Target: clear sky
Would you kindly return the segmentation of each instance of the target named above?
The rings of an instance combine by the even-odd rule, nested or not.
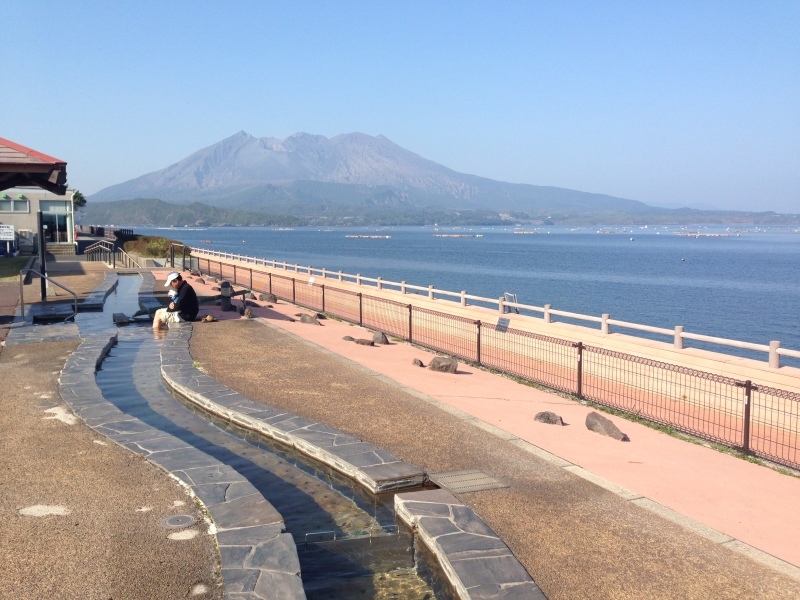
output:
[[[69,185],[89,195],[107,186],[161,169],[242,130],[255,136],[284,138],[300,131],[330,137],[355,131],[386,137],[408,150],[455,170],[503,181],[557,186],[639,200],[657,206],[800,212],[800,0],[727,1],[413,1],[313,2],[291,1],[58,1],[3,0],[2,9],[0,136],[68,161]]]

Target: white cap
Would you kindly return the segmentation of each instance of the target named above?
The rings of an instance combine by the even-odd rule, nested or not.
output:
[[[167,275],[166,281],[164,287],[169,287],[172,281],[180,276],[178,272],[177,271],[173,271]]]

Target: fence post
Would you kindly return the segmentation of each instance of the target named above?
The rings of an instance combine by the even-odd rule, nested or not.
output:
[[[253,286],[253,272],[252,268],[249,268],[249,287],[252,292]]]
[[[272,274],[270,273],[268,273],[268,291],[271,295],[273,293],[272,290]]]
[[[462,290],[460,300],[461,306],[465,306],[467,305],[466,296],[466,291]],[[477,322],[480,323],[480,321]]]
[[[606,313],[601,315],[601,332],[603,335],[607,335],[610,333],[608,321],[610,315]]]
[[[401,284],[400,291],[402,294],[406,294],[406,281],[402,281]]]
[[[408,339],[409,343],[411,343],[413,339],[412,332],[412,304],[408,304]]]
[[[475,322],[477,330],[476,343],[477,343],[476,350],[476,361],[479,366],[481,365],[481,332],[482,324],[480,320]]]
[[[682,335],[684,328],[683,326],[675,326],[674,331],[674,349],[682,349],[684,348]]]
[[[338,281],[343,281],[343,274],[342,270],[339,270],[338,275]]]
[[[292,277],[292,304],[296,304],[296,279]]]
[[[321,297],[322,304],[322,308],[321,312],[325,314],[325,285],[323,284],[321,285],[321,289],[322,299]]]
[[[780,347],[780,341],[771,341],[769,345],[769,368],[780,368],[780,356],[777,351]]]
[[[363,326],[363,309],[362,294],[358,292],[359,304],[359,326]]]
[[[186,245],[182,246],[182,259],[181,270],[185,270],[186,252]]]
[[[382,278],[378,276],[376,284],[377,285],[377,289],[383,289],[382,282]]]
[[[237,273],[236,264],[233,264],[233,283],[236,284],[237,282]]]
[[[551,323],[552,319],[550,311],[551,309],[551,305],[549,304],[545,304],[543,308],[544,308],[543,318],[545,323]]]
[[[582,389],[582,364],[583,346],[582,342],[577,342],[577,398],[583,398]]]
[[[501,315],[505,314],[505,304],[504,306],[505,298],[501,296],[498,300],[498,306],[499,312]]]
[[[360,286],[361,284],[361,276],[360,274],[356,274],[356,284]]]
[[[428,298],[429,300],[433,300],[435,299],[434,292],[434,285],[429,285],[428,290]]]
[[[173,269],[174,269],[174,245],[171,245],[170,248],[170,264]]]
[[[752,388],[752,384],[750,380],[746,380],[744,385],[745,389],[745,396],[743,438],[743,445],[742,449],[745,454],[750,454],[750,430],[751,408]]]

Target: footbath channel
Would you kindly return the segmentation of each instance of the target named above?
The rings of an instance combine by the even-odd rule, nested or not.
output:
[[[305,456],[260,435],[231,425],[170,394],[161,382],[160,349],[165,339],[148,326],[113,327],[111,315],[117,313],[133,314],[139,307],[137,296],[143,279],[139,276],[120,276],[115,291],[108,296],[101,312],[81,313],[76,317],[82,336],[117,336],[116,344],[109,349],[96,374],[96,382],[105,400],[135,422],[163,433],[163,437],[143,434],[137,427],[106,425],[123,445],[148,457],[190,485],[193,471],[202,464],[218,463],[221,469],[232,469],[267,501],[296,544],[305,595],[309,598],[448,598],[449,594],[437,575],[424,568],[425,561],[415,560],[424,567],[422,576],[416,571],[412,532],[394,521],[393,494],[372,495],[331,469],[315,464]],[[221,546],[224,585],[233,580],[238,591],[242,574],[225,570],[227,548]],[[168,459],[165,450],[197,450]],[[216,522],[214,510],[209,511]]]

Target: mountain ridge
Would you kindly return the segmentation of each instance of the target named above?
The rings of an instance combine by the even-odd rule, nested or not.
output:
[[[354,186],[351,190],[356,197],[368,198],[374,203],[390,197],[406,204],[409,210],[423,207],[441,209],[521,211],[543,214],[547,212],[613,210],[645,214],[654,209],[639,201],[557,187],[506,183],[455,171],[403,148],[382,135],[372,136],[358,132],[338,135],[331,138],[300,132],[281,140],[270,137],[257,138],[243,130],[165,168],[103,189],[88,198],[93,202],[141,198],[155,198],[176,203],[207,202],[219,207],[273,210],[278,207],[269,204],[271,197],[283,195],[287,201],[281,204],[281,210],[295,210],[303,200],[295,193],[298,187],[315,188],[314,202],[326,206],[347,204],[340,186]]]

